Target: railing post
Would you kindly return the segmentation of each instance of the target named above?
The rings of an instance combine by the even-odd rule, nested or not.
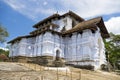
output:
[[[44,79],[42,75],[41,78],[41,80],[43,80]]]
[[[72,70],[71,72],[71,80],[72,80]]]
[[[57,69],[57,80],[59,80],[58,70],[58,66]]]
[[[41,64],[39,68],[40,68],[40,72],[41,70]]]
[[[66,78],[67,76],[67,68],[66,70]]]
[[[79,80],[81,80],[81,71],[79,71]]]

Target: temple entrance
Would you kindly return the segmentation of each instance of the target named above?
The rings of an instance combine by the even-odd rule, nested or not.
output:
[[[60,51],[58,50],[56,50],[56,60],[60,60]]]
[[[61,49],[57,48],[55,51],[56,56],[55,57],[54,66],[56,67],[60,67],[64,66],[64,63],[61,58]]]

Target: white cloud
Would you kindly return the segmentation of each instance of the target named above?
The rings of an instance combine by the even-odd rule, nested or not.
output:
[[[92,17],[100,15],[106,15],[114,13],[120,12],[120,0],[114,0],[116,1],[112,0],[62,0],[62,2],[64,6],[65,7],[71,10],[71,9],[75,11],[81,16],[85,18]]]
[[[33,20],[38,21],[42,18],[46,17],[52,14],[57,12],[57,11],[62,14],[65,12],[68,12],[70,10],[74,11],[82,17],[84,18],[88,18],[98,16],[107,15],[116,13],[120,13],[120,0],[4,0],[5,4],[6,3],[15,10],[24,15]],[[113,32],[113,33],[117,34],[119,33],[120,35],[119,29],[120,31],[120,17],[112,17],[112,18],[105,22],[105,24],[109,32]]]
[[[1,49],[6,51],[10,50],[9,49],[1,47],[0,48]]]
[[[14,9],[24,15],[34,20],[38,21],[40,18],[40,17],[44,15],[47,16],[57,12],[58,11],[59,13],[63,13],[68,11],[69,10],[75,11],[77,13],[82,17],[84,18],[88,18],[97,16],[102,15],[106,15],[116,13],[120,13],[120,0],[4,0],[5,4],[6,3]]]
[[[43,2],[43,5],[47,5],[48,4],[45,0],[45,2]]]
[[[52,14],[56,12],[57,11],[53,9],[55,8],[47,8],[47,6],[44,6],[48,4],[48,3],[43,0],[26,0],[28,1],[24,0],[4,0],[5,4],[6,3],[15,10],[24,15],[33,20],[38,21],[42,15],[47,16],[48,14]]]
[[[120,34],[120,16],[118,17],[113,17],[109,19],[109,20],[105,22],[105,24],[109,32],[113,32],[115,34]]]

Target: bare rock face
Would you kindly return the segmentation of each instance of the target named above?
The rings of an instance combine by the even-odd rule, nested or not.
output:
[[[20,77],[20,80],[38,80],[40,79],[36,76],[30,75],[24,75]]]
[[[115,74],[115,73],[106,72],[102,71],[93,71],[82,69],[70,67],[57,68],[49,67],[49,70],[48,67],[40,66],[36,64],[35,66],[35,64],[19,63],[14,63],[4,62],[0,62],[0,80],[97,80],[95,79],[100,80],[120,80],[120,76]],[[42,67],[41,69],[39,68]],[[36,69],[35,67],[36,65]]]

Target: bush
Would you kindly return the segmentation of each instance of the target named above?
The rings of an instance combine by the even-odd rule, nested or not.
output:
[[[0,54],[0,61],[8,61],[10,59],[4,54]]]

